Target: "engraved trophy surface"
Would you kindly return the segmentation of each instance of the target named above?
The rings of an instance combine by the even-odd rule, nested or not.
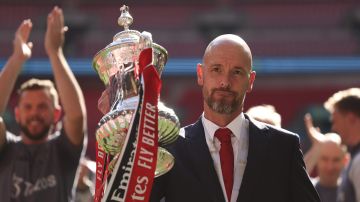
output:
[[[152,48],[153,52],[153,64],[160,76],[166,63],[168,55],[166,50],[161,46],[152,42],[152,38],[150,33],[131,30],[129,28],[133,21],[132,17],[129,13],[129,9],[126,5],[120,8],[121,14],[117,23],[125,29],[115,35],[112,42],[96,54],[93,60],[93,66],[102,81],[109,90],[111,110],[103,116],[98,125],[98,129],[96,132],[96,139],[99,146],[106,153],[113,157],[109,165],[110,172],[117,160],[127,134],[132,117],[136,108],[138,91],[140,84],[136,70],[138,65],[140,52],[146,48]],[[178,136],[180,126],[178,118],[173,110],[165,106],[159,101],[158,108],[158,128],[159,146],[165,145],[175,141]],[[155,176],[159,176],[170,170],[174,164],[174,157],[167,151],[161,147],[158,147],[158,157]]]

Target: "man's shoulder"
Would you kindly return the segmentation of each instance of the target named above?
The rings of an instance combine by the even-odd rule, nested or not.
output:
[[[179,131],[178,136],[175,141],[170,144],[165,146],[165,147],[170,148],[181,147],[181,145],[185,145],[190,141],[195,138],[196,139],[201,132],[201,130],[203,131],[202,125],[200,120],[200,126],[198,122],[182,127]]]
[[[54,148],[58,150],[62,150],[68,152],[66,153],[75,154],[80,153],[82,150],[82,145],[78,146],[72,144],[69,139],[64,129],[61,129],[56,131],[49,136],[49,141],[47,141],[47,144],[50,144],[55,146]]]
[[[4,163],[10,166],[12,159],[16,158],[17,154],[17,153],[26,151],[24,145],[25,144],[21,141],[21,137],[14,134],[8,131],[6,131],[6,139],[4,145],[1,147],[0,152],[0,163]]]
[[[272,126],[270,125],[269,127],[268,125],[270,133],[274,135],[278,135],[293,139],[299,139],[299,135],[286,129]]]
[[[6,131],[5,137],[5,141],[3,145],[1,146],[0,151],[1,153],[2,151],[2,155],[4,154],[3,152],[8,150],[12,150],[12,148],[15,148],[19,146],[16,146],[24,143],[21,141],[21,137],[14,134],[8,131]]]
[[[204,130],[204,129],[201,119],[198,119],[197,121],[191,124],[187,125],[180,129],[187,133],[192,132],[203,132]]]

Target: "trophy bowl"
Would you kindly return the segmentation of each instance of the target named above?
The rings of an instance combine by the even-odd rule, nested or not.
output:
[[[168,55],[166,49],[159,45],[152,42],[151,34],[147,32],[141,32],[134,30],[129,30],[129,27],[133,20],[126,5],[121,8],[121,15],[118,20],[119,25],[124,27],[124,31],[119,32],[114,36],[113,41],[94,56],[93,62],[93,66],[103,83],[109,90],[110,111],[100,119],[96,133],[96,138],[98,145],[113,158],[109,165],[110,170],[118,159],[118,155],[122,148],[133,116],[136,109],[139,92],[139,80],[136,70],[139,64],[139,58],[140,52],[146,48],[152,47],[153,53],[153,64],[156,68],[156,70],[160,76],[168,59]],[[158,133],[159,146],[164,146],[175,141],[178,136],[180,125],[178,118],[173,110],[159,102],[158,107]],[[158,156],[157,164],[155,172],[155,176],[159,176],[170,170],[174,164],[174,157],[167,151],[163,148],[159,147],[157,156]]]

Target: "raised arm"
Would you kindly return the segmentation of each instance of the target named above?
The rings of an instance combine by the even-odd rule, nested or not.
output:
[[[31,56],[32,43],[28,41],[30,33],[32,28],[32,24],[31,20],[27,19],[22,22],[15,33],[15,37],[13,43],[13,52],[12,54],[1,71],[0,76],[0,90],[1,94],[0,99],[0,116],[3,115],[6,109],[8,101],[15,84],[17,78],[20,72],[21,72],[22,66]]]
[[[64,56],[63,51],[63,46],[67,29],[64,25],[64,18],[62,9],[55,7],[49,14],[47,18],[47,28],[45,36],[45,49],[51,63],[54,75],[55,82],[57,87],[61,103],[62,103],[64,114],[64,120],[63,118],[65,132],[71,142],[75,145],[81,145],[83,142],[84,135],[86,128],[86,111],[84,99],[81,89]]]
[[[311,173],[315,167],[319,158],[320,151],[322,142],[324,142],[324,135],[320,133],[318,129],[313,126],[313,122],[312,118],[310,114],[306,114],[304,118],[304,121],[307,134],[312,143],[311,147],[304,156],[304,160],[306,167],[307,172],[311,175]]]

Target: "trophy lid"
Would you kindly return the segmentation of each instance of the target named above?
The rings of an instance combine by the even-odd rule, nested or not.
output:
[[[154,64],[157,68],[159,74],[160,76],[167,60],[168,55],[166,49],[156,43],[152,43],[151,34],[149,33],[144,34],[136,30],[130,30],[129,27],[133,22],[133,18],[129,12],[129,6],[123,5],[120,9],[121,14],[118,20],[118,24],[124,28],[124,30],[118,33],[113,37],[113,41],[95,55],[93,61],[93,66],[94,68],[105,85],[108,85],[110,77],[120,70],[122,65],[134,62],[136,66],[138,62],[138,57],[142,49],[146,48],[146,44],[153,48]],[[150,35],[150,39],[147,37],[143,37]]]

